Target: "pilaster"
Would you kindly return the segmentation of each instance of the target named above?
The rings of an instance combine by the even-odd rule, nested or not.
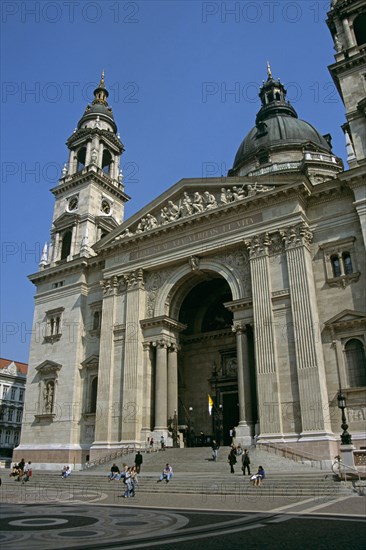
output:
[[[272,293],[271,289],[269,265],[269,253],[268,248],[271,243],[270,236],[266,233],[254,237],[250,240],[244,241],[249,251],[252,283],[253,299],[254,327],[257,381],[258,403],[261,435],[282,438],[282,424],[280,402],[280,393],[277,363],[277,353],[275,341],[273,313],[271,299]]]
[[[321,343],[315,288],[310,251],[310,244],[312,240],[312,234],[306,224],[303,223],[281,232],[286,251],[292,312],[300,402],[302,426],[302,436],[308,437],[312,434],[327,435],[331,434],[330,418],[325,380],[325,371]]]

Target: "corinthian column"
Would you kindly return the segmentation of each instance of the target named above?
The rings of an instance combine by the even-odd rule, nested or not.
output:
[[[231,329],[236,333],[237,353],[237,368],[238,384],[239,406],[239,424],[236,431],[240,442],[245,445],[251,444],[251,435],[250,431],[251,417],[251,406],[250,383],[247,336],[245,323],[242,321],[236,321]]]
[[[257,383],[260,429],[260,434],[277,438],[282,436],[282,424],[280,402],[280,394],[277,363],[277,353],[275,341],[273,313],[271,299],[272,292],[270,279],[268,247],[272,244],[268,234],[263,234],[245,242],[249,252],[252,284],[254,321]]]
[[[156,342],[156,363],[155,386],[155,425],[154,430],[167,430],[167,351],[168,343],[163,339]]]
[[[169,347],[168,353],[168,366],[167,389],[167,404],[168,402],[167,417],[170,418],[174,418],[174,412],[178,410],[178,357],[177,359],[178,352],[178,346],[174,344]]]
[[[105,444],[117,440],[115,432],[115,420],[112,416],[113,389],[115,385],[114,350],[113,328],[115,321],[116,299],[120,282],[117,277],[112,277],[101,281],[101,285],[103,289],[103,301],[102,318],[101,335],[99,359],[98,383],[97,407],[95,433],[95,441],[92,447],[96,447],[99,444]]]
[[[312,234],[305,222],[280,233],[285,244],[288,270],[296,356],[302,424],[302,435],[311,432],[331,433],[330,419],[323,357],[315,288],[310,250],[310,243],[312,239]]]

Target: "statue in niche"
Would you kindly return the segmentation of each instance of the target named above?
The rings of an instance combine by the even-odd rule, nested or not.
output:
[[[202,212],[204,209],[204,204],[202,195],[198,192],[195,192],[192,206],[194,211],[194,213]]]
[[[217,204],[215,196],[207,191],[205,191],[203,196],[204,198],[205,205],[207,210],[213,209],[217,207]]]
[[[48,382],[44,390],[43,395],[44,402],[44,406],[46,413],[51,413],[53,409],[54,391],[54,386],[53,382]]]
[[[226,359],[225,372],[226,376],[231,377],[236,376],[237,374],[237,358],[235,357],[231,357]]]

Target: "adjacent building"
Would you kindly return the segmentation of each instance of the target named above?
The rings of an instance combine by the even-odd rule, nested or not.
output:
[[[267,69],[267,78],[259,92],[262,106],[238,149],[228,177],[181,179],[126,221],[123,207],[128,200],[118,162],[123,150],[103,77],[68,143],[69,157],[58,185],[52,190],[55,200],[50,246],[44,249],[39,271],[29,277],[36,287],[33,339],[30,354],[30,371],[27,383],[27,412],[18,453],[47,468],[73,462],[77,465],[125,445],[144,445],[151,436],[158,441],[162,435],[169,440],[173,418],[181,431],[204,432],[228,442],[230,430],[235,427],[237,440],[247,446],[256,435],[257,441],[294,448],[315,458],[330,459],[338,452],[341,431],[337,397],[341,390],[346,397],[348,418],[355,447],[364,445],[366,370],[365,355],[366,129],[365,106],[366,84],[366,0],[333,0],[327,20],[336,48],[335,63],[329,68],[346,108],[345,132],[349,167],[332,151],[330,135],[323,135],[310,123],[301,119],[286,97],[286,86]]]
[[[19,444],[25,396],[25,388],[28,365],[24,363],[0,358],[0,461],[10,462],[13,454],[13,449]]]

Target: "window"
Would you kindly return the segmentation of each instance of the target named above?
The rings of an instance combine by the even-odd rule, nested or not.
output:
[[[319,247],[323,251],[325,267],[326,281],[329,286],[336,286],[345,288],[348,285],[359,280],[360,274],[355,263],[357,259],[357,256],[354,251],[355,236],[337,241],[323,244]]]
[[[70,254],[71,250],[72,234],[72,232],[73,231],[69,230],[64,233],[64,234],[62,238],[61,255],[61,260],[67,259],[67,258]]]
[[[8,411],[8,415],[7,420],[10,422],[14,421],[13,420],[13,418],[14,410],[9,408]]]
[[[331,256],[331,260],[333,275],[334,277],[338,277],[341,276],[341,268],[340,261],[337,255],[333,255]]]
[[[98,330],[100,329],[101,319],[101,312],[99,311],[95,311],[93,317],[93,330]]]
[[[97,397],[97,395],[98,377],[94,377],[92,380],[91,384],[90,397],[90,408],[89,412],[92,413],[96,413]]]
[[[63,286],[64,285],[64,281],[58,281],[60,282],[56,282],[52,284],[52,288],[58,288]]]
[[[20,433],[16,432],[14,434],[14,444],[17,446],[19,442],[19,434]]]
[[[9,444],[10,442],[10,437],[11,433],[8,429],[5,433],[5,444]]]
[[[24,390],[20,389],[19,392],[19,401],[22,402],[23,402],[24,398]]]
[[[107,149],[104,149],[103,153],[102,164],[102,169],[105,174],[110,175],[111,165],[112,161],[112,157],[110,153]]]
[[[12,387],[14,388],[11,388],[11,395],[10,399],[13,400],[15,400],[16,392],[16,388]]]
[[[355,19],[353,24],[354,32],[357,44],[360,46],[366,43],[366,12],[365,12],[363,13],[362,13]]]
[[[348,383],[349,387],[353,387],[366,386],[366,365],[365,352],[363,344],[359,339],[353,338],[346,343],[344,349],[346,357],[346,363]]]
[[[21,410],[17,410],[16,417],[16,422],[20,423],[22,419],[22,412]]]
[[[354,272],[353,271],[352,263],[350,255],[348,252],[344,252],[342,255],[343,266],[344,268],[344,273],[347,275],[349,275]]]
[[[46,318],[46,329],[45,340],[52,342],[61,338],[62,332],[62,313],[65,308],[60,308],[46,312],[47,317]]]
[[[5,386],[4,384],[3,389],[2,398],[5,399],[7,399],[8,395],[9,386]]]
[[[80,149],[77,154],[77,172],[81,171],[85,166],[86,158],[86,148],[84,147]]]

